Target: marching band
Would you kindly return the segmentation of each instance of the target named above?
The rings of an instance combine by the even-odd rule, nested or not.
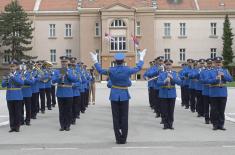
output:
[[[76,119],[80,119],[80,112],[85,113],[86,108],[88,107],[90,83],[93,80],[89,72],[84,64],[80,62],[76,64],[76,58],[64,56],[60,57],[61,61],[61,69],[52,69],[53,65],[51,62],[47,61],[27,61],[23,60],[19,62],[20,61],[13,60],[9,65],[10,71],[7,75],[3,76],[2,87],[5,87],[7,89],[6,98],[9,112],[10,130],[9,132],[20,132],[20,126],[24,125],[31,126],[31,119],[37,119],[37,114],[41,111],[42,114],[45,114],[46,107],[50,111],[56,104],[56,96],[58,101],[59,113],[60,131],[70,131],[70,124],[76,125]]]
[[[174,117],[174,109],[175,105],[176,93],[175,84],[180,85],[181,89],[181,96],[182,106],[186,109],[190,109],[192,113],[197,112],[197,117],[203,117],[205,120],[205,124],[212,124],[214,130],[227,130],[224,126],[225,118],[225,113],[224,115],[228,95],[227,92],[226,82],[232,82],[232,77],[227,69],[223,68],[222,61],[223,63],[223,57],[218,57],[198,60],[188,59],[187,62],[182,64],[182,69],[177,73],[174,71],[172,71],[172,60],[164,60],[164,70],[162,67],[163,57],[159,56],[156,60],[150,62],[150,68],[145,72],[144,77],[148,82],[149,96],[149,100],[150,106],[156,114],[157,118],[161,116],[161,124],[164,124],[163,129],[174,129],[173,125]]]
[[[9,112],[10,126],[10,132],[19,132],[21,125],[31,126],[31,119],[37,119],[37,115],[40,111],[43,115],[47,109],[50,110],[56,105],[56,96],[58,101],[59,115],[60,131],[70,131],[70,126],[76,124],[76,120],[80,118],[80,113],[84,113],[88,107],[89,103],[95,102],[89,99],[90,89],[94,83],[94,76],[92,72],[96,69],[98,73],[108,75],[108,87],[111,88],[110,98],[113,117],[114,132],[117,144],[125,144],[128,132],[128,113],[130,96],[127,88],[132,85],[130,79],[131,75],[136,73],[141,70],[146,50],[139,53],[141,58],[135,69],[123,65],[125,56],[123,53],[117,53],[114,57],[116,66],[106,69],[102,69],[98,62],[97,54],[91,53],[91,56],[94,63],[94,67],[92,71],[88,71],[87,66],[81,62],[77,62],[77,58],[71,57],[61,56],[61,69],[52,69],[53,64],[47,61],[36,61],[38,62],[28,61],[20,62],[13,60],[10,64],[10,73],[3,77],[2,86],[7,89],[6,98]],[[227,100],[227,90],[226,83],[232,81],[232,77],[222,64],[223,60],[222,57],[218,57],[198,60],[188,59],[187,62],[182,64],[182,68],[179,72],[173,71],[172,67],[173,61],[160,56],[150,62],[150,68],[147,69],[143,76],[148,81],[149,101],[150,106],[156,114],[156,118],[161,118],[161,123],[164,130],[169,129],[173,130],[175,102],[176,100],[176,85],[179,85],[181,89],[181,105],[193,113],[197,112],[197,117],[201,117],[205,119],[205,124],[212,124],[214,130],[227,130],[224,126],[225,118],[224,114]]]

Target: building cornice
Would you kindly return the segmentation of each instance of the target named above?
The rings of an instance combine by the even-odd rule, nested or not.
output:
[[[231,14],[235,15],[235,10],[156,10],[155,13],[157,15],[220,15]]]

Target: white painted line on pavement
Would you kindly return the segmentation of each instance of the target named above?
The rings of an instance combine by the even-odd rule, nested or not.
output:
[[[0,115],[0,118],[7,118],[9,116]]]
[[[78,148],[44,148],[47,150],[76,150],[80,148]]]
[[[177,97],[176,100],[181,101],[181,98],[179,97]]]
[[[9,121],[4,121],[6,122],[2,122],[1,121],[0,126],[4,126],[9,124]]]
[[[223,145],[222,147],[227,148],[235,148],[235,145],[229,145],[231,146],[227,145]]]
[[[170,149],[175,147],[172,146],[143,146],[145,147],[139,146],[135,146],[133,147],[112,147],[112,149]]]
[[[44,150],[44,148],[21,148],[21,151],[26,151],[39,150]]]
[[[27,151],[40,150],[77,150],[80,148],[21,148],[21,151]]]
[[[235,113],[225,113],[228,115],[235,115]]]
[[[225,119],[228,121],[235,123],[235,119],[228,116],[227,115],[226,113],[225,115]]]

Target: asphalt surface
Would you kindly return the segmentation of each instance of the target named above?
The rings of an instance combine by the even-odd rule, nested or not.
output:
[[[185,109],[180,106],[180,98],[176,99],[175,120],[174,124],[175,130],[162,130],[162,126],[159,119],[155,119],[153,111],[149,108],[147,91],[145,82],[136,82],[130,90],[132,98],[130,102],[128,143],[124,145],[116,145],[113,131],[110,104],[108,99],[110,90],[106,88],[106,84],[97,84],[97,100],[96,105],[90,105],[85,114],[81,114],[81,119],[77,120],[77,124],[71,127],[71,131],[67,131],[59,132],[58,107],[54,108],[52,111],[48,111],[44,114],[39,114],[38,119],[32,120],[31,127],[23,126],[20,133],[8,133],[9,128],[8,119],[8,113],[5,100],[5,92],[1,90],[0,95],[0,155],[12,155],[16,154],[33,155],[47,154],[66,155],[74,154],[95,155],[106,155],[117,154],[128,155],[132,154],[139,155],[159,154],[163,155],[167,154],[186,155],[201,155],[208,154],[219,155],[223,154],[230,155],[235,155],[235,123],[232,122],[235,115],[234,95],[235,89],[230,88],[228,102],[226,112],[228,120],[225,125],[227,129],[226,131],[212,131],[212,125],[205,125],[203,118],[197,118],[196,115]],[[178,97],[180,95],[179,88],[177,90]]]

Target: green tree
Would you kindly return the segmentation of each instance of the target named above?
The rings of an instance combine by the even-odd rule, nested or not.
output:
[[[227,69],[228,68],[228,64],[232,63],[233,61],[234,56],[232,48],[233,42],[233,36],[235,35],[233,35],[231,26],[230,21],[228,15],[226,15],[225,18],[223,31],[223,35],[222,40],[223,38],[223,51],[222,55],[224,59],[224,65]]]
[[[34,29],[32,27],[32,21],[30,21],[27,14],[19,4],[18,0],[15,0],[6,6],[4,12],[2,12],[0,19],[0,33],[2,42],[2,46],[4,46],[5,51],[10,54],[11,58],[14,59],[18,60],[25,59],[31,59],[34,58],[26,54],[26,52],[32,50],[31,44],[32,38],[33,38],[32,33]]]

